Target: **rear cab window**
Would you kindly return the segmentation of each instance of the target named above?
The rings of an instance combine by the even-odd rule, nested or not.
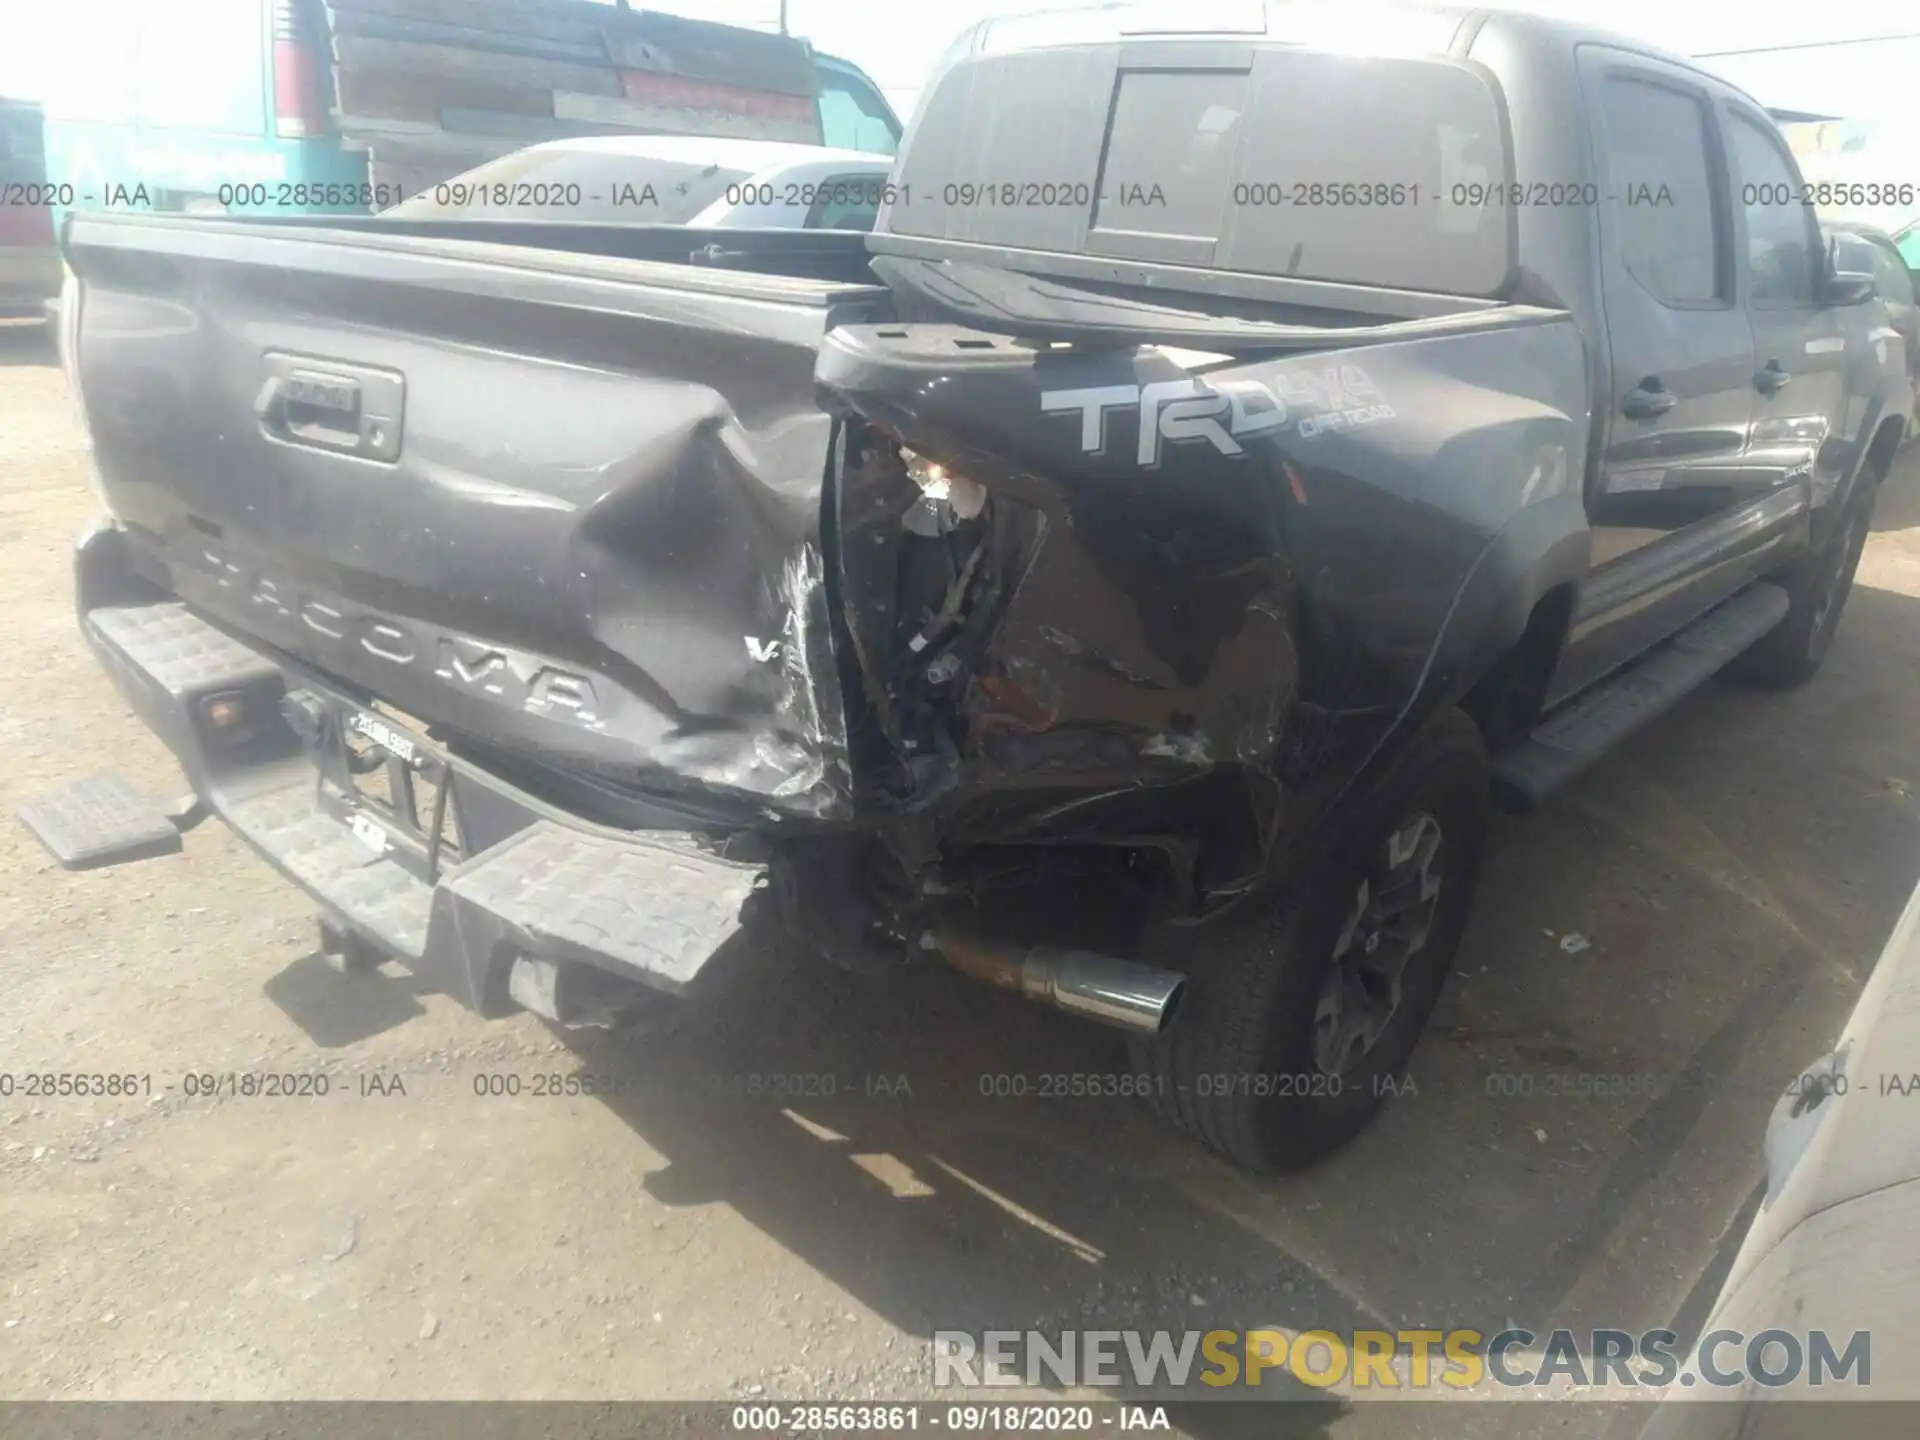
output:
[[[1490,298],[1503,295],[1514,267],[1511,210],[1496,200],[1512,169],[1503,105],[1493,82],[1478,66],[1439,54],[1375,56],[1235,39],[1128,39],[999,52],[988,49],[956,58],[933,82],[893,176],[898,198],[881,228],[890,237],[1194,267],[1235,273]]]

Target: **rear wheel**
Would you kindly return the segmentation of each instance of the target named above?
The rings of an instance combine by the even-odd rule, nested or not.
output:
[[[1837,629],[1871,525],[1875,484],[1862,484],[1848,503],[1831,537],[1784,580],[1792,604],[1779,624],[1733,663],[1733,671],[1745,679],[1776,688],[1789,688],[1805,682],[1818,671]]]
[[[1450,710],[1429,724],[1403,757],[1352,809],[1340,844],[1294,883],[1277,905],[1228,927],[1206,926],[1182,932],[1181,954],[1156,957],[1189,973],[1189,992],[1164,1035],[1134,1044],[1134,1058],[1156,1110],[1224,1157],[1250,1170],[1279,1170],[1311,1162],[1356,1135],[1395,1087],[1453,963],[1479,868],[1487,815],[1487,769],[1478,731],[1464,715]]]

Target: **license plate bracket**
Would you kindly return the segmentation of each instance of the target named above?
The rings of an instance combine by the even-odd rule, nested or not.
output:
[[[443,868],[466,857],[466,848],[451,784],[452,768],[446,757],[399,722],[368,708],[329,697],[318,697],[320,723],[304,738],[317,770],[317,798],[322,809],[349,826],[372,859],[392,860],[429,885],[436,883]]]

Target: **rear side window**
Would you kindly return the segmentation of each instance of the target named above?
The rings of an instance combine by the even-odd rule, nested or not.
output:
[[[1247,42],[1185,42],[1072,45],[970,56],[943,70],[927,98],[893,180],[912,197],[888,211],[889,233],[990,246],[1155,262],[1259,275],[1475,296],[1499,295],[1511,269],[1509,210],[1498,201],[1512,170],[1499,98],[1481,71],[1443,58],[1357,55]]]
[[[1736,113],[1727,127],[1738,199],[1745,216],[1751,300],[1758,307],[1810,306],[1815,303],[1815,224],[1811,209],[1802,202],[1799,181],[1775,137]]]
[[[1673,306],[1712,306],[1728,299],[1720,263],[1722,223],[1715,202],[1708,153],[1708,115],[1704,98],[1660,84],[1616,75],[1604,80],[1603,115],[1609,199],[1623,264],[1636,281],[1654,297]]]

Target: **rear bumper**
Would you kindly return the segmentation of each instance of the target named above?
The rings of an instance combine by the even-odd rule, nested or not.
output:
[[[331,715],[366,714],[364,701],[223,631],[177,600],[140,596],[119,581],[120,534],[103,526],[82,537],[76,558],[82,629],[90,646],[135,710],[175,754],[201,801],[285,876],[311,895],[329,922],[362,938],[481,1015],[500,1016],[524,1005],[566,1021],[570,995],[589,1006],[609,975],[681,994],[742,928],[742,913],[765,876],[765,864],[719,853],[719,845],[683,831],[620,832],[570,815],[416,735],[414,764],[444,778],[468,852],[443,868],[426,868],[400,843],[374,848],[383,813],[325,779],[322,755],[287,720],[281,701],[292,691]],[[244,721],[218,728],[207,713],[213,700]]]

